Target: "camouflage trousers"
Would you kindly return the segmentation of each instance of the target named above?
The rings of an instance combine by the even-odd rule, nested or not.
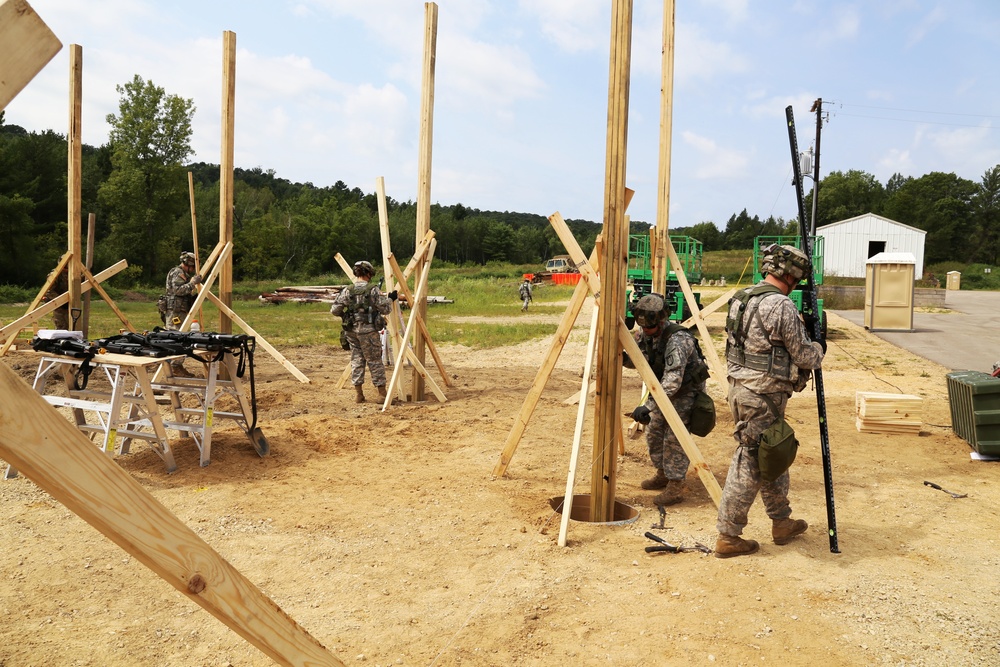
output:
[[[188,310],[178,311],[167,310],[166,321],[163,328],[172,331],[179,331],[179,325],[187,316]],[[176,369],[183,367],[184,361],[184,357],[170,361],[172,367]],[[173,323],[176,319],[178,323]]]
[[[667,422],[659,407],[654,407],[650,414],[650,423],[645,427],[647,447],[652,465],[657,469],[662,470],[667,480],[684,480],[688,470],[690,462],[679,441]],[[689,423],[694,401],[694,394],[688,393],[673,400],[672,404],[685,425]]]
[[[345,332],[351,348],[351,375],[352,383],[356,386],[363,385],[365,380],[365,369],[366,363],[371,376],[372,383],[377,387],[387,384],[385,369],[382,358],[382,346],[379,331],[358,332],[352,328]]]
[[[718,512],[717,529],[720,534],[735,536],[740,535],[748,522],[748,512],[759,491],[768,517],[775,520],[788,518],[792,512],[788,499],[789,483],[789,472],[785,472],[772,483],[761,479],[757,456],[757,443],[762,432],[768,428],[777,418],[760,395],[745,388],[740,383],[730,380],[729,403],[736,427],[734,437],[738,443],[728,471]],[[768,395],[783,417],[788,396],[781,392]]]

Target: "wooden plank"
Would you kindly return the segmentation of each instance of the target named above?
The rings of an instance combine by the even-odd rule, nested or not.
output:
[[[82,433],[4,365],[0,364],[0,456],[40,487],[190,599],[281,665],[344,665],[268,597],[158,501],[115,462],[101,453]]]
[[[265,349],[274,359],[294,376],[302,383],[310,383],[310,379],[300,371],[275,348],[234,311],[223,303],[219,297],[205,289],[205,296],[219,309],[225,311],[226,315],[236,322],[244,332],[255,337],[256,343]]]
[[[718,506],[721,499],[721,489],[716,479],[709,469],[704,458],[649,365],[631,334],[622,320],[619,329],[619,339],[625,350],[629,355],[650,391],[654,399],[689,459],[691,466],[697,473],[716,506]]]
[[[132,332],[136,331],[134,327],[122,311],[120,310],[95,277],[87,268],[77,261],[80,270],[90,285],[99,293],[102,298],[109,306],[123,324]]]
[[[493,478],[499,478],[503,476],[512,459],[543,390],[570,335],[589,292],[588,283],[582,279],[576,286],[568,306],[557,328],[549,349],[539,368],[517,416],[492,473]]]
[[[736,288],[733,288],[718,297],[710,304],[700,309],[700,315],[703,319],[708,315],[714,313],[722,307],[728,305],[729,299],[737,292]],[[683,326],[691,326],[694,322],[694,317],[686,319],[683,323]]]
[[[92,213],[88,213],[88,219],[86,249],[84,260],[84,265],[89,272],[93,266],[94,245],[95,241],[96,214]],[[82,325],[81,327],[84,339],[89,339],[89,327],[91,296],[91,292],[87,291],[83,294],[82,313]]]
[[[416,267],[423,261],[432,240],[434,240],[436,234],[433,230],[429,230],[423,237],[420,242],[416,246],[413,255],[407,265],[402,272],[406,281],[408,281]]]
[[[7,337],[13,332],[19,331],[67,302],[70,294],[66,291],[15,320],[0,328],[0,339]],[[115,264],[94,276],[95,282],[102,282],[128,267],[127,260],[121,260]],[[81,285],[81,291],[85,292],[91,289],[90,283],[86,282]]]
[[[59,275],[66,267],[72,258],[72,254],[67,251],[61,258],[56,267],[48,276],[45,282],[28,308],[26,312],[29,314],[33,312],[43,300],[49,290],[57,279]],[[0,356],[4,356],[10,349],[13,345],[21,329],[19,327],[0,348]],[[1,341],[7,334],[0,334]]]
[[[382,258],[383,272],[386,292],[390,292],[396,289],[395,280],[389,265],[389,259],[392,254],[389,224],[384,178],[380,176],[376,180],[376,198],[378,211]],[[391,303],[391,310],[387,319],[387,324],[390,346],[392,350],[397,350],[407,343],[402,338],[402,333],[400,329],[401,317],[401,308],[399,303],[397,299]],[[397,398],[404,399],[401,389]]]
[[[428,348],[431,353],[437,368],[446,386],[451,387],[453,386],[437,350],[436,346],[433,342],[428,328],[422,317],[417,316],[417,324],[420,331],[423,335]],[[398,287],[403,293],[409,303],[413,304],[414,295],[410,292],[405,278],[400,270],[397,262],[391,253],[388,257],[390,268],[398,281]],[[402,346],[406,346],[408,340],[400,336]],[[411,313],[416,310],[411,308]],[[426,304],[426,297],[424,301]]]
[[[339,252],[335,254],[335,259],[342,270],[353,284],[353,282],[356,278],[353,273],[353,269],[350,264],[346,261],[342,255]]]
[[[219,234],[219,242],[231,244],[233,240],[235,108],[236,64],[236,33],[231,31],[223,31],[222,92],[221,124],[222,132],[220,165]],[[219,298],[228,307],[232,307],[232,256],[222,260],[223,268],[219,278]],[[229,334],[232,330],[232,320],[227,313],[220,311],[219,332]],[[189,316],[197,313],[197,308],[192,307]]]
[[[657,210],[656,225],[651,231],[652,249],[653,291],[660,294],[666,294],[666,246],[672,246],[669,236],[669,221],[672,139],[672,114],[674,71],[675,13],[674,0],[664,0],[664,12],[662,33],[661,87]]]
[[[565,547],[567,543],[567,535],[570,516],[572,512],[574,493],[573,493],[579,452],[581,444],[587,403],[587,387],[594,359],[599,312],[596,301],[592,312],[590,331],[586,351],[580,400],[571,451],[571,455],[564,498],[558,542],[559,546]]]
[[[702,351],[715,378],[724,393],[728,395],[728,384],[726,371],[716,350],[710,334],[702,316],[681,264],[672,243],[668,242],[666,250],[670,261],[675,270],[675,275],[681,287],[692,314],[692,318],[696,325],[702,340]]]
[[[81,293],[80,289],[82,260],[82,246],[81,239],[82,217],[81,191],[82,177],[82,74],[83,60],[82,47],[72,43],[69,48],[70,70],[69,130],[67,135],[68,151],[67,196],[67,218],[68,250],[76,260],[67,266],[70,314],[75,309],[81,309]],[[74,327],[71,318],[69,327]]]
[[[0,110],[4,109],[7,105],[61,49],[62,44],[38,15],[25,0],[5,0],[0,3]]]

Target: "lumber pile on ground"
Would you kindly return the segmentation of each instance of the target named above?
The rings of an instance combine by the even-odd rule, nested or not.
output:
[[[313,303],[333,303],[338,294],[350,285],[334,285],[332,286],[293,286],[277,288],[276,292],[260,294],[258,298],[262,303],[280,304],[286,302]],[[425,297],[428,304],[437,303],[454,303],[454,301],[443,296],[429,296]],[[406,304],[406,296],[400,293],[398,297],[401,304]]]
[[[279,287],[275,292],[262,294],[258,298],[261,302],[278,304],[286,302],[315,303],[321,302],[332,303],[341,290],[345,289],[349,285],[335,285],[333,286],[301,286]]]
[[[913,395],[866,392],[856,392],[856,427],[860,432],[873,433],[902,433],[919,434],[922,424],[922,412],[923,398]]]

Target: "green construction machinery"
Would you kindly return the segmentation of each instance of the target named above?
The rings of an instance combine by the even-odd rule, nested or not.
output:
[[[666,294],[663,294],[671,321],[682,321],[690,317],[691,313],[679,284],[676,273],[678,269],[682,271],[690,285],[701,283],[702,273],[703,243],[689,236],[671,235],[670,240],[680,262],[680,267],[669,267],[666,278]],[[629,249],[627,279],[630,286],[626,309],[626,316],[631,319],[631,305],[644,295],[651,293],[653,283],[651,241],[649,234],[631,234],[629,238]],[[700,305],[700,294],[694,293],[696,302]]]

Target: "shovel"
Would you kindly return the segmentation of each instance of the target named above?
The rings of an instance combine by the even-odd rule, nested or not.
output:
[[[923,484],[930,487],[935,489],[940,490],[948,494],[953,498],[963,498],[967,497],[967,494],[960,494],[949,491],[943,488],[939,485],[935,483],[928,481],[924,481]]]

